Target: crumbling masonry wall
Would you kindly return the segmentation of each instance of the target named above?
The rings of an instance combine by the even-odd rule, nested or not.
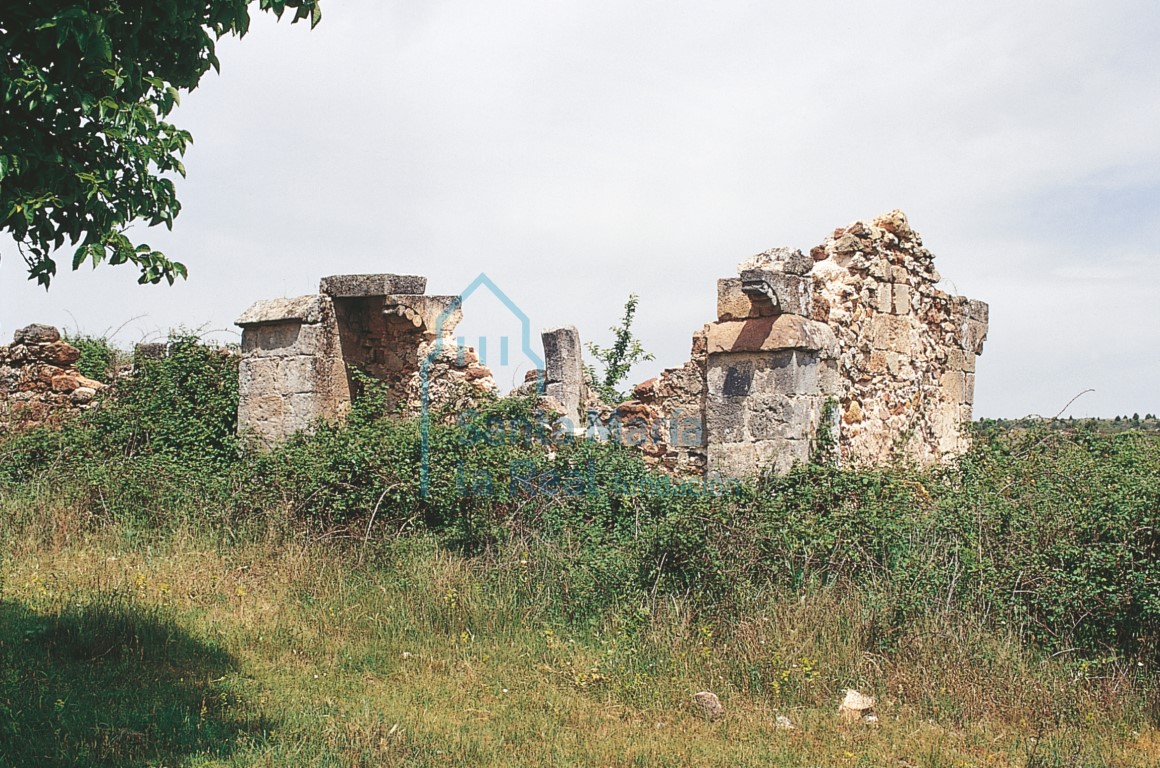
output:
[[[35,324],[16,330],[12,345],[0,346],[0,432],[17,431],[43,425],[56,424],[68,414],[89,408],[100,391],[106,388],[105,384],[82,375],[74,366],[81,356],[80,350],[64,341],[56,327]]]
[[[813,303],[812,281],[808,275],[812,262],[797,251],[774,248],[739,265],[739,276],[717,281],[717,319],[693,337],[693,359],[682,367],[669,370],[634,389],[635,400],[617,405],[609,421],[636,420],[646,425],[647,441],[641,446],[646,458],[668,471],[723,477],[745,476],[767,467],[779,472],[809,460],[819,426],[827,411],[827,404],[838,393],[836,336],[828,326],[811,318]]]
[[[469,407],[475,398],[494,394],[495,386],[489,370],[479,365],[472,349],[458,349],[451,335],[462,317],[459,296],[426,296],[426,278],[415,276],[375,274],[323,277],[318,295],[258,301],[235,322],[243,328],[240,370],[239,428],[262,445],[270,446],[322,420],[336,421],[346,415],[366,379],[383,382],[389,410],[402,416],[418,413],[424,388],[428,389],[428,403],[453,409]]]
[[[856,466],[876,464],[888,459],[904,459],[927,465],[960,454],[968,448],[968,436],[961,427],[972,420],[976,358],[981,354],[988,329],[988,306],[982,302],[948,294],[935,287],[940,279],[933,256],[899,210],[867,222],[861,221],[836,231],[812,252],[815,302],[814,318],[829,325],[837,335],[839,375],[841,379],[838,445],[842,462]]]
[[[560,432],[620,441],[638,447],[651,464],[675,474],[739,477],[767,470],[780,472],[818,456],[856,467],[903,459],[926,465],[953,457],[968,447],[963,425],[971,421],[975,364],[987,335],[988,305],[940,291],[932,256],[900,210],[839,229],[807,255],[793,248],[774,248],[741,263],[736,275],[718,280],[716,319],[694,334],[690,360],[635,387],[632,400],[617,404],[599,403],[584,379],[579,332],[571,326],[544,331],[545,371],[531,372],[521,395],[537,386],[544,410],[559,415]],[[385,383],[390,407],[402,416],[417,413],[422,399],[451,411],[469,409],[481,397],[495,397],[495,383],[470,349],[458,349],[451,335],[462,314],[460,297],[425,295],[425,278],[390,274],[324,277],[319,295],[257,303],[238,320],[244,334],[239,424],[269,445],[321,419],[341,418],[358,392],[360,373]]]
[[[633,400],[610,409],[610,421],[639,420],[645,458],[668,471],[740,477],[766,468],[781,471],[821,450],[845,466],[864,466],[905,459],[925,466],[963,453],[969,442],[963,427],[972,417],[975,366],[988,332],[988,305],[937,289],[940,278],[931,255],[900,210],[839,229],[807,255],[788,248],[774,248],[739,265],[739,276],[718,281],[718,319],[694,335],[692,360],[636,387]],[[671,425],[700,412],[702,429],[672,430]],[[824,424],[832,445],[818,441]]]

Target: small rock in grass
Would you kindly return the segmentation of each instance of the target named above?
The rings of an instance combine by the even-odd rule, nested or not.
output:
[[[693,702],[707,719],[711,721],[720,719],[724,714],[724,709],[717,695],[709,691],[701,691],[693,695]]]
[[[876,698],[861,693],[853,689],[847,689],[844,698],[839,707],[838,714],[849,723],[857,721],[867,714],[871,714],[876,702]]]
[[[784,730],[791,730],[795,729],[795,726],[788,716],[780,714],[775,717],[775,727]]]

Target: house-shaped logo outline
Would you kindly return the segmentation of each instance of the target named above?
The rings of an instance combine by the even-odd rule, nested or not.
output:
[[[430,448],[429,377],[431,364],[445,349],[443,329],[448,318],[461,309],[466,300],[481,287],[487,288],[520,323],[522,352],[535,365],[537,392],[542,395],[545,390],[545,367],[543,359],[533,348],[531,342],[531,323],[529,318],[486,273],[482,272],[437,317],[435,325],[435,343],[431,350],[420,362],[420,436],[421,440],[420,483],[421,496],[426,499],[429,491],[430,471],[429,455]]]

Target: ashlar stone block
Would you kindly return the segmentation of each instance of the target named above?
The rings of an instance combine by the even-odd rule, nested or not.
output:
[[[583,363],[581,342],[578,330],[573,325],[545,330],[541,335],[545,358],[545,394],[556,399],[564,407],[566,416],[578,424],[580,416],[580,405],[584,398]]]
[[[425,293],[427,279],[421,276],[388,274],[355,274],[353,275],[337,275],[325,277],[320,281],[320,293],[336,298],[379,297],[396,294],[404,295]]]

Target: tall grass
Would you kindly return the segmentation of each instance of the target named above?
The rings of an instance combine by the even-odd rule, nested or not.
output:
[[[230,537],[177,525],[141,544],[117,523],[95,525],[75,510],[61,509],[54,526],[24,532],[5,559],[0,604],[0,709],[4,722],[0,764],[13,765],[803,765],[1029,765],[1152,765],[1160,755],[1160,740],[1151,713],[1149,672],[1112,664],[1086,666],[1028,648],[1012,633],[935,617],[909,625],[888,651],[877,649],[869,608],[845,588],[815,584],[795,592],[755,594],[745,613],[711,619],[691,598],[669,595],[606,608],[598,619],[568,621],[548,574],[560,568],[569,553],[538,541],[509,541],[484,556],[463,556],[423,532],[365,543],[270,531]],[[846,686],[878,695],[878,726],[844,725],[835,708]],[[720,694],[727,712],[724,722],[706,724],[688,704],[692,692],[708,688]],[[790,716],[796,731],[774,730],[776,714]]]

